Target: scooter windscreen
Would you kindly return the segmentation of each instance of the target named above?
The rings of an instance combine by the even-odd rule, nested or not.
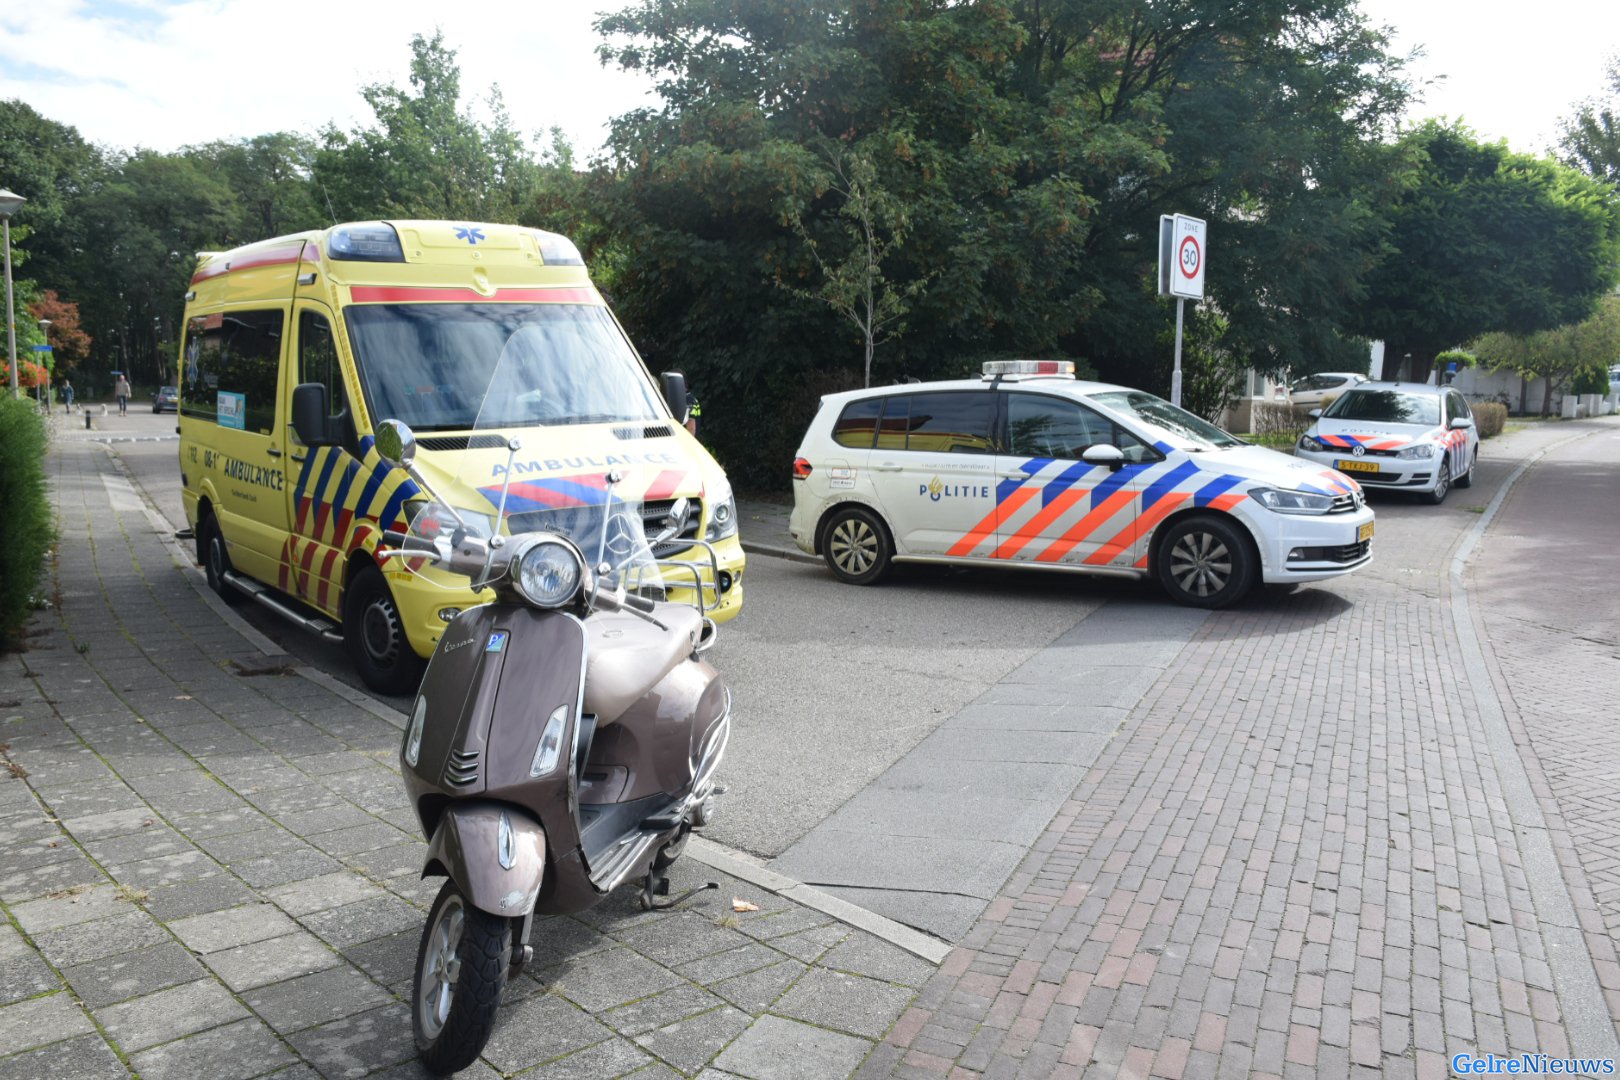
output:
[[[425,580],[450,590],[507,581],[529,599],[547,603],[574,587],[635,593],[650,599],[664,599],[664,585],[649,537],[677,533],[688,525],[686,500],[659,507],[648,520],[642,498],[660,470],[642,464],[613,433],[612,424],[645,425],[647,404],[634,394],[616,413],[598,385],[580,386],[589,366],[559,355],[549,324],[514,321],[485,376],[465,369],[478,363],[478,350],[471,349],[453,383],[430,389],[447,397],[470,398],[473,385],[483,386],[477,400],[444,401],[442,412],[471,420],[463,430],[418,438],[415,466],[432,496],[408,505],[407,550],[424,552],[424,557],[406,556],[400,562]],[[557,427],[576,427],[580,452],[557,455]],[[570,543],[584,563],[577,570],[561,548],[534,549],[555,537]]]

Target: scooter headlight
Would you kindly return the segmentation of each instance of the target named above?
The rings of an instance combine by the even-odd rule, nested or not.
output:
[[[425,695],[418,695],[406,737],[403,754],[407,764],[414,767],[418,762],[420,754],[427,706]]]
[[[568,603],[578,595],[584,578],[583,562],[577,550],[561,540],[541,540],[525,551],[520,558],[514,579],[519,592],[530,602],[543,608],[556,608]]]

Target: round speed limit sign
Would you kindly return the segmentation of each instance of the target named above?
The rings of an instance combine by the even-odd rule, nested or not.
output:
[[[1197,279],[1201,265],[1201,251],[1197,238],[1191,235],[1187,235],[1182,238],[1178,255],[1178,263],[1181,274],[1189,280]]]

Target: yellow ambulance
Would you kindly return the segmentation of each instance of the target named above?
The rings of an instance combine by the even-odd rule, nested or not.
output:
[[[404,420],[418,435],[417,465],[446,499],[496,513],[491,493],[507,490],[506,514],[568,505],[571,492],[611,471],[623,474],[616,490],[636,500],[664,540],[655,554],[683,563],[716,621],[732,618],[742,606],[744,557],[738,539],[735,501],[723,470],[684,427],[687,388],[675,372],[656,383],[591,280],[574,244],[555,234],[506,224],[398,220],[348,224],[200,255],[187,299],[180,355],[180,461],[185,509],[209,583],[229,604],[252,598],[348,649],[364,682],[383,693],[411,693],[448,620],[481,600],[473,592],[449,593],[392,560],[381,566],[373,555],[389,529],[403,529],[429,502],[414,480],[382,464],[372,444],[376,422]],[[516,341],[525,349],[525,386],[502,385],[505,419],[491,431],[484,405],[495,369]],[[318,436],[302,442],[293,424],[295,390],[308,421],[311,397],[324,402]]]

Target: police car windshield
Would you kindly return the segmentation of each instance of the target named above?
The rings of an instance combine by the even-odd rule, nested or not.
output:
[[[1371,390],[1357,389],[1340,396],[1323,413],[1324,418],[1343,420],[1435,426],[1439,423],[1439,401],[1437,395],[1388,390]]]
[[[350,340],[373,415],[400,419],[417,431],[467,430],[475,427],[515,427],[657,420],[663,417],[655,395],[626,339],[603,307],[591,304],[440,304],[356,305],[346,311]]]
[[[1197,450],[1220,449],[1244,445],[1242,441],[1195,415],[1151,394],[1142,391],[1127,390],[1098,393],[1090,396],[1090,400],[1134,419],[1162,436],[1167,436],[1185,448]]]

